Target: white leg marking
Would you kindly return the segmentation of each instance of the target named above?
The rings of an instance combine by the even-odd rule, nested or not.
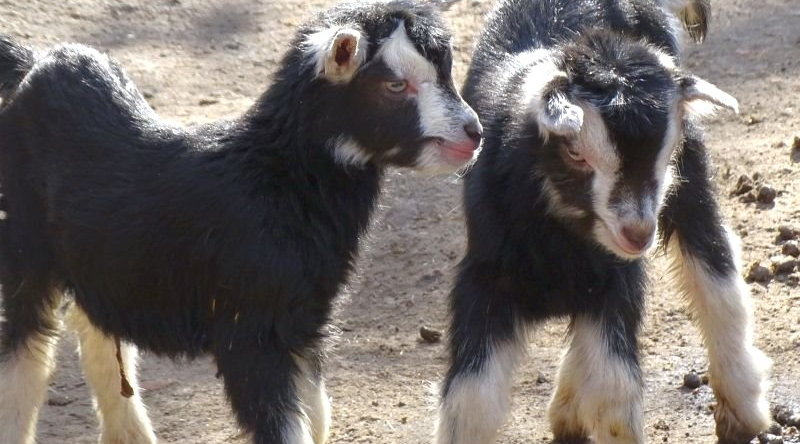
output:
[[[553,432],[557,440],[577,440],[587,438],[590,434],[597,444],[619,443],[644,444],[642,406],[642,389],[639,381],[629,364],[614,356],[605,339],[606,335],[596,321],[583,317],[577,317],[573,326],[573,338],[569,349],[563,359],[559,372],[556,391],[548,408],[548,414]]]
[[[32,444],[34,440],[36,422],[40,406],[44,400],[49,379],[55,364],[55,348],[57,338],[35,333],[18,349],[0,360],[0,444]]]
[[[492,347],[490,356],[480,373],[466,375],[453,381],[448,392],[441,404],[435,436],[436,444],[489,444],[495,441],[498,432],[504,421],[511,406],[511,388],[513,380],[513,372],[526,347],[525,334],[521,332],[511,340]]]
[[[101,430],[100,444],[156,444],[156,438],[141,398],[136,375],[137,351],[134,346],[123,343],[121,351],[125,372],[129,382],[134,390],[134,397],[126,398],[120,394],[121,384],[118,363],[116,359],[116,348],[115,341],[104,334],[92,325],[82,310],[73,304],[66,317],[68,327],[76,333],[80,342],[79,351],[82,368],[93,394],[93,399]]]
[[[748,288],[741,276],[738,238],[728,230],[729,248],[733,251],[735,267],[727,277],[714,276],[699,259],[682,254],[677,236],[673,238],[668,246],[668,253],[674,262],[673,270],[683,294],[687,299],[708,351],[709,361],[710,382],[718,402],[715,412],[718,439],[722,442],[748,440],[766,428],[770,422],[768,404],[765,398],[768,382],[769,359],[753,345],[753,326]]]
[[[298,397],[301,403],[301,406],[307,417],[314,444],[324,444],[327,440],[329,434],[330,422],[330,401],[327,395],[324,382],[320,376],[319,380],[311,373],[308,363],[302,358],[295,356],[295,359],[302,373],[295,381]]]

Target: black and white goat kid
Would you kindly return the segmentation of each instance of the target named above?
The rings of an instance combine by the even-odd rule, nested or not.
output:
[[[717,398],[716,433],[721,442],[746,442],[769,424],[765,397],[767,360],[753,345],[748,289],[740,276],[737,241],[723,226],[709,179],[705,148],[696,120],[703,111],[716,107],[737,110],[736,100],[705,81],[682,71],[678,63],[682,23],[698,41],[704,36],[708,4],[691,0],[657,3],[647,0],[500,0],[478,42],[463,93],[479,114],[485,130],[482,154],[466,178],[465,199],[469,242],[451,295],[450,366],[442,386],[437,444],[491,444],[509,409],[512,372],[526,349],[526,327],[550,318],[569,316],[571,344],[562,361],[548,419],[558,442],[643,443],[642,385],[637,338],[642,318],[646,279],[643,257],[658,234],[708,349],[711,385]]]
[[[329,408],[322,377],[323,353],[320,345],[333,300],[354,264],[359,237],[367,227],[385,166],[397,166],[454,171],[475,158],[481,131],[476,115],[461,98],[452,83],[450,37],[434,9],[405,0],[336,6],[302,26],[281,62],[272,85],[245,115],[233,121],[182,129],[161,121],[114,60],[86,46],[63,44],[40,55],[4,37],[0,42],[0,177],[3,219],[0,223],[0,276],[4,317],[0,326],[0,437],[2,444],[32,444],[37,413],[52,369],[60,322],[56,309],[63,293],[75,296],[67,321],[78,333],[84,369],[96,401],[102,425],[101,443],[150,444],[156,440],[138,396],[121,398],[115,338],[165,356],[213,355],[239,423],[258,444],[322,444],[328,434]],[[133,346],[123,345],[123,363],[135,384]]]

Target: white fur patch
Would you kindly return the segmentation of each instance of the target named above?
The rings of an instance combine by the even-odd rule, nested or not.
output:
[[[301,372],[295,380],[295,385],[302,409],[306,416],[309,424],[312,437],[314,444],[324,444],[327,440],[329,434],[330,424],[330,402],[325,389],[325,385],[323,380],[316,381],[310,374],[309,366],[303,358],[295,355],[294,358]]]
[[[436,444],[482,444],[493,443],[498,432],[506,417],[511,405],[511,391],[513,372],[521,356],[524,355],[526,344],[524,332],[520,332],[510,341],[493,347],[488,361],[480,372],[461,377],[453,381],[440,407],[435,440]]]
[[[416,49],[406,33],[404,24],[400,23],[392,34],[383,42],[377,54],[395,74],[399,78],[407,80],[415,87],[420,129],[424,137],[435,137],[454,142],[469,140],[464,128],[469,121],[478,122],[477,115],[459,96],[455,97],[445,93],[443,86],[439,84],[437,68]],[[431,156],[426,160],[417,163],[424,165],[433,164],[440,165],[438,156]]]
[[[572,342],[562,361],[557,381],[557,388],[548,409],[551,425],[556,439],[568,439],[585,438],[591,435],[596,443],[611,444],[644,444],[643,428],[642,399],[642,388],[635,374],[627,363],[617,358],[608,347],[605,333],[597,322],[579,315],[574,321]]]
[[[771,361],[753,345],[753,325],[748,288],[741,276],[740,269],[738,238],[728,230],[729,247],[734,256],[735,267],[725,276],[714,276],[700,259],[685,255],[680,248],[680,240],[676,234],[671,240],[666,250],[673,261],[674,276],[693,313],[693,318],[703,336],[709,359],[710,384],[718,400],[715,416],[717,423],[717,433],[720,438],[741,438],[740,434],[754,436],[768,426],[770,421],[768,405],[765,395],[768,388],[768,369]]]
[[[514,58],[520,63],[529,63],[524,82],[521,89],[521,96],[524,103],[523,105],[529,114],[535,118],[538,124],[541,135],[547,139],[549,132],[565,136],[575,135],[580,132],[584,122],[583,109],[578,105],[571,102],[562,94],[554,98],[558,104],[554,113],[549,110],[543,96],[548,84],[560,77],[566,78],[566,74],[557,67],[551,54],[545,50],[539,49],[522,53]]]
[[[55,364],[55,347],[58,338],[34,334],[21,346],[4,360],[0,360],[0,444],[34,444],[35,430],[39,409],[44,400],[49,379]]]
[[[368,152],[360,145],[352,139],[345,137],[340,137],[332,142],[332,146],[334,156],[337,162],[345,166],[356,166],[361,167],[367,164],[372,159],[372,155]]]
[[[126,376],[134,392],[134,396],[128,399],[121,395],[121,382],[118,363],[116,359],[116,345],[114,340],[108,337],[91,324],[83,311],[73,304],[70,308],[65,319],[69,329],[77,334],[79,341],[78,351],[84,374],[93,394],[93,403],[99,420],[101,433],[100,444],[155,444],[157,440],[143,404],[137,382],[136,368],[138,359],[136,348],[131,344],[121,343],[121,354]]]

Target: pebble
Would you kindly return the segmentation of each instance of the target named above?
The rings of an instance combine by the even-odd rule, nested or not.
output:
[[[790,427],[800,427],[800,412],[797,412],[790,408],[786,406],[775,406],[773,409],[773,416],[777,423],[783,426]]]
[[[658,419],[654,425],[655,430],[661,430],[666,431],[670,430],[670,428],[667,422],[663,419]]]
[[[783,244],[781,251],[784,255],[795,257],[795,258],[800,257],[800,244],[795,240],[791,240]]]
[[[798,239],[798,230],[796,230],[792,227],[787,225],[782,225],[778,227],[779,236],[779,240],[783,241],[794,240]]]
[[[795,151],[800,151],[800,136],[795,136],[793,139],[792,146],[792,150]]]
[[[74,400],[74,399],[56,392],[51,392],[48,398],[47,404],[51,406],[65,406],[71,404]]]
[[[537,384],[541,384],[549,382],[544,373],[540,371],[538,371],[537,374],[536,382]]]
[[[773,422],[770,426],[764,433],[781,436],[783,432],[782,427],[782,426],[776,422]]]
[[[758,439],[761,444],[783,444],[783,440],[781,436],[779,436],[767,433],[763,433],[758,435]]]
[[[759,203],[768,204],[772,204],[777,196],[777,192],[773,186],[767,185],[762,185],[759,189],[756,198]]]
[[[442,336],[442,332],[441,331],[424,326],[421,326],[419,332],[420,336],[423,341],[427,343],[437,343],[441,340]]]
[[[790,256],[779,255],[771,258],[772,266],[773,273],[778,274],[788,274],[794,271],[798,264],[798,259]]]
[[[738,196],[745,194],[754,189],[753,180],[748,176],[743,174],[738,177],[737,183],[732,193],[733,195]]]
[[[772,273],[770,269],[764,266],[758,262],[754,262],[749,268],[745,279],[749,282],[758,282],[765,283],[769,281],[772,277]]]
[[[702,385],[702,381],[699,375],[694,372],[684,374],[683,381],[683,386],[692,389],[696,389]]]

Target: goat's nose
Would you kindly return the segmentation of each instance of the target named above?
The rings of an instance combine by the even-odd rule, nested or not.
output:
[[[628,225],[621,227],[621,235],[634,247],[640,251],[645,249],[654,237],[655,225],[650,223],[640,223],[638,224]]]
[[[477,144],[479,143],[482,137],[482,127],[477,119],[470,121],[464,125],[464,129],[469,138]]]

